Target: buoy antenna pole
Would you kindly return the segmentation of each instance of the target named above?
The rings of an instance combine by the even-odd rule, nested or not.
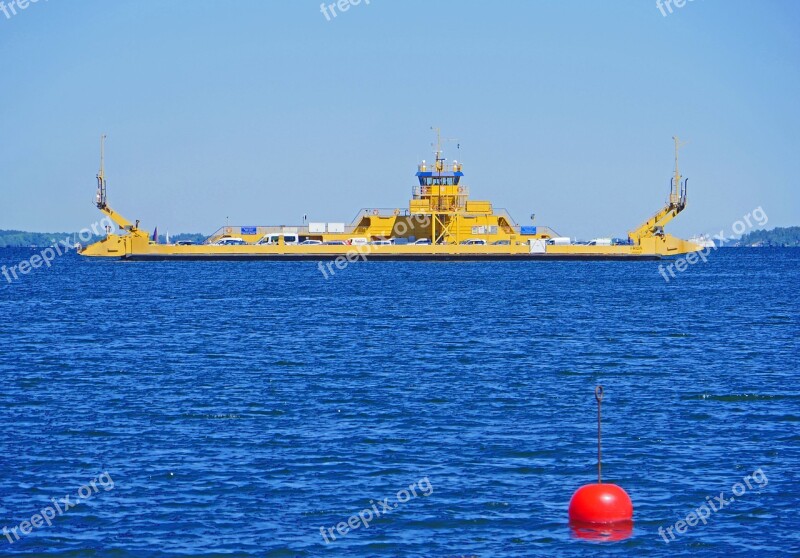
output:
[[[597,415],[598,437],[598,484],[602,483],[601,438],[601,405],[604,393],[603,387],[599,385],[595,389],[595,396],[597,403]]]

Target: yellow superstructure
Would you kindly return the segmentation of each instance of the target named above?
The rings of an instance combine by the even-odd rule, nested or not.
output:
[[[83,256],[114,257],[129,259],[248,259],[312,260],[359,256],[374,259],[650,259],[682,254],[702,249],[698,244],[676,238],[664,232],[664,226],[686,207],[686,186],[678,170],[679,139],[675,138],[675,170],[669,199],[662,209],[630,233],[627,240],[597,239],[588,243],[576,243],[557,234],[547,226],[519,226],[505,210],[494,208],[490,201],[470,200],[468,187],[463,184],[463,165],[456,161],[449,163],[444,159],[438,133],[435,160],[430,164],[422,160],[417,169],[417,181],[407,208],[381,209],[362,209],[351,223],[306,223],[296,226],[225,226],[198,245],[160,244],[146,231],[139,228],[139,221],[132,223],[111,209],[107,202],[103,142],[101,138],[101,162],[97,180],[96,206],[119,227],[119,231],[81,250]]]

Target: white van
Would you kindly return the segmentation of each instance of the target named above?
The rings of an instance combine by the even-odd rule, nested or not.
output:
[[[358,246],[364,246],[369,244],[369,242],[367,238],[361,237],[354,237],[347,240],[348,244]]]
[[[547,244],[550,245],[562,246],[563,245],[571,245],[572,243],[570,237],[556,237],[548,239]]]
[[[300,242],[298,234],[294,233],[273,233],[266,235],[259,240],[257,244],[261,245],[265,244],[270,245],[275,245],[279,244],[279,240],[282,236],[285,245],[298,245]]]

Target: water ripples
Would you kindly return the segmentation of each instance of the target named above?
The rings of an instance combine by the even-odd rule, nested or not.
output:
[[[313,264],[252,262],[135,263],[82,260],[72,255],[0,289],[0,350],[0,419],[5,431],[0,443],[0,522],[10,528],[107,470],[116,485],[10,546],[0,539],[0,553],[55,553],[61,555],[389,556],[649,554],[785,555],[800,552],[797,530],[800,394],[797,382],[800,250],[721,250],[666,285],[653,262],[356,263],[326,281]],[[577,539],[567,524],[566,508],[573,490],[593,480],[596,470],[594,385],[604,384],[604,479],[625,486],[635,503],[635,527],[629,540],[599,545]],[[657,533],[760,466],[770,480],[667,546]],[[392,513],[325,545],[318,528],[332,526],[426,476],[435,488],[430,496],[413,498]],[[6,266],[28,256],[25,251],[0,250]]]

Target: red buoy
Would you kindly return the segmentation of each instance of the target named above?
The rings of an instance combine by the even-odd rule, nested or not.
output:
[[[570,522],[587,525],[603,525],[625,523],[632,523],[633,507],[632,502],[626,491],[619,486],[614,484],[602,483],[601,444],[601,404],[603,397],[603,386],[596,386],[595,395],[598,407],[598,482],[580,487],[573,495],[569,505],[569,514]]]
[[[569,515],[570,521],[593,524],[605,524],[632,521],[633,509],[632,501],[624,489],[615,484],[603,483],[595,483],[582,486],[573,495],[569,505]]]

